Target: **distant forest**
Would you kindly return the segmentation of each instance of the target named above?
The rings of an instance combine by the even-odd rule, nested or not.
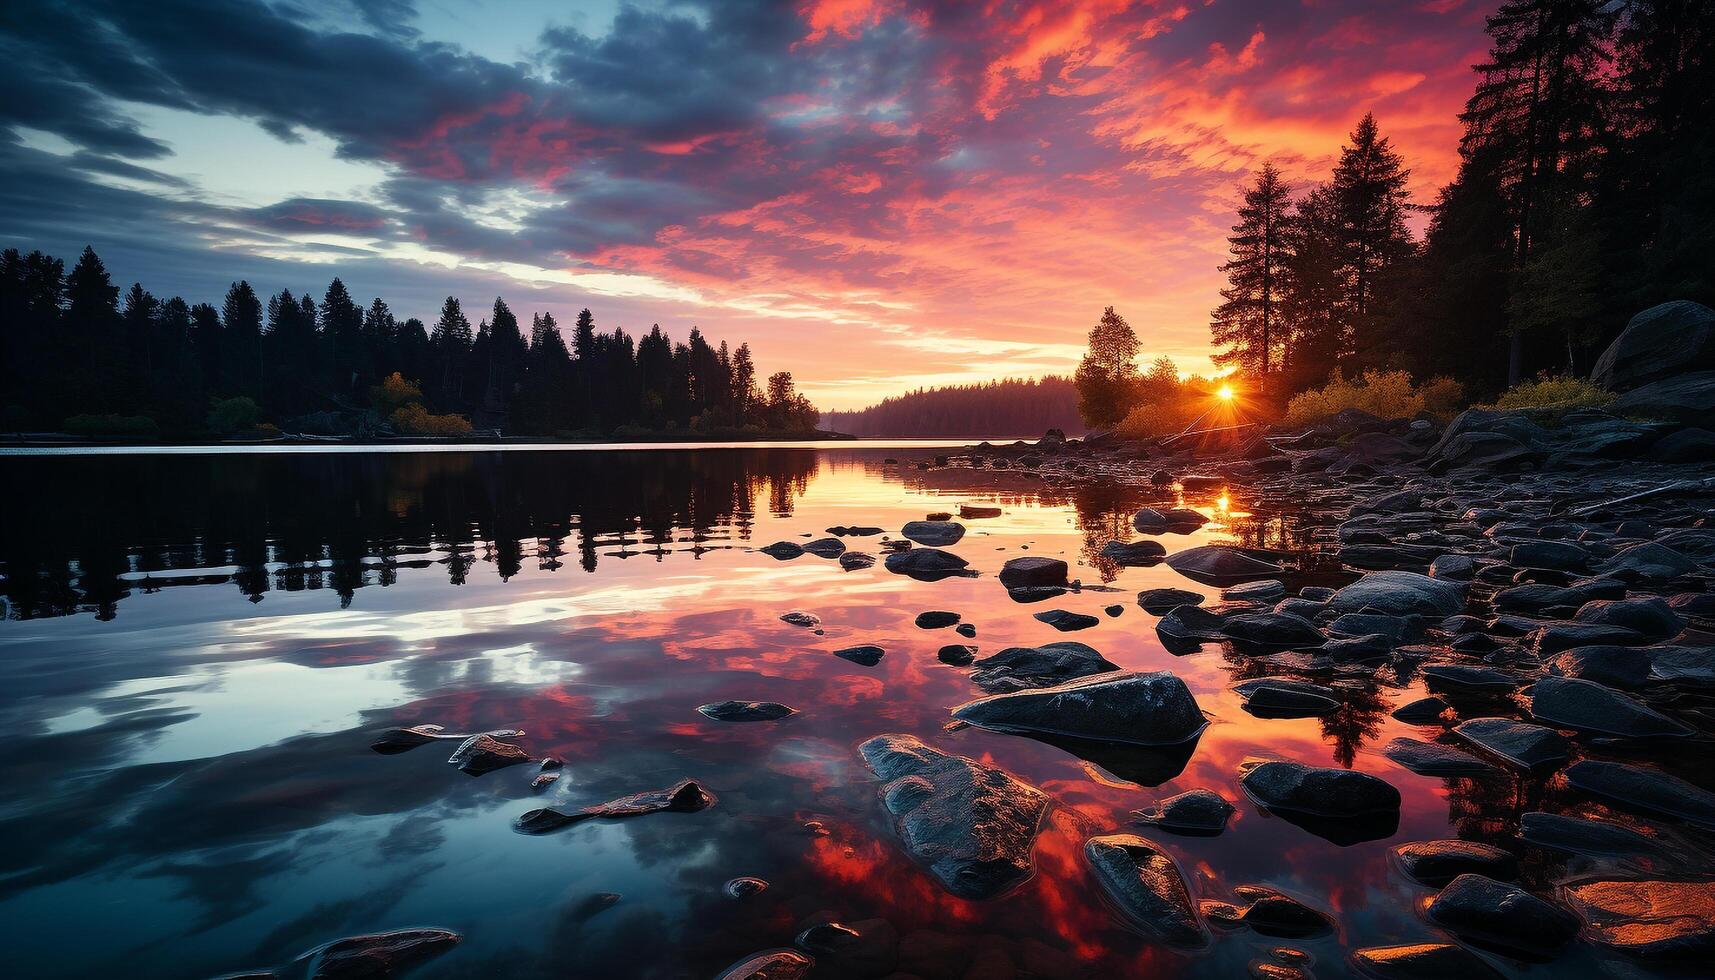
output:
[[[477,427],[511,434],[566,437],[637,433],[805,433],[814,429],[818,413],[783,371],[760,381],[748,345],[714,347],[693,327],[686,342],[674,342],[657,326],[636,339],[619,329],[600,333],[590,309],[579,312],[568,343],[551,313],[534,317],[527,334],[502,298],[474,329],[456,297],[448,297],[432,327],[415,318],[398,321],[382,298],[360,307],[339,278],[332,279],[320,301],[285,290],[264,300],[246,281],[233,282],[220,306],[158,298],[136,283],[122,294],[93,250],[88,248],[68,274],[60,258],[8,249],[0,259],[0,432],[54,431],[125,438],[221,436],[252,439],[287,432],[333,435],[463,435]]]
[[[923,389],[887,398],[870,407],[858,411],[826,412],[821,414],[822,428],[865,437],[929,437],[972,438],[1040,436],[1047,428],[1059,428],[1070,433],[1084,431],[1078,409],[1078,392],[1070,379],[1050,375],[1039,380],[1008,379],[968,385]]]

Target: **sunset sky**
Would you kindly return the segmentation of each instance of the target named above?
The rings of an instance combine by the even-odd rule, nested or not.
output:
[[[521,316],[551,309],[565,326],[587,305],[602,328],[641,332],[657,321],[678,339],[695,323],[714,339],[750,340],[764,372],[789,368],[820,408],[852,408],[914,386],[1071,371],[1102,307],[1112,304],[1139,330],[1146,357],[1167,353],[1187,369],[1207,370],[1207,323],[1240,181],[1270,158],[1299,186],[1324,177],[1345,134],[1369,110],[1411,165],[1414,198],[1427,203],[1456,166],[1457,112],[1471,91],[1489,0],[1167,0],[1133,3],[690,0],[664,3],[353,0],[47,3],[9,0],[0,11],[0,244],[73,258],[92,243],[118,280],[216,303],[231,279],[247,278],[260,290],[322,291],[336,273],[362,302],[379,293],[403,316],[432,321],[445,294],[457,294],[474,322],[500,293]]]

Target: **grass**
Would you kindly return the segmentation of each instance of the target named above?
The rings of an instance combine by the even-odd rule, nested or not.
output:
[[[1370,369],[1352,380],[1336,374],[1324,388],[1306,390],[1293,397],[1288,403],[1285,421],[1294,426],[1311,425],[1350,409],[1357,409],[1384,419],[1412,418],[1423,412],[1441,418],[1451,417],[1464,402],[1463,386],[1449,378],[1435,378],[1416,386],[1408,372]]]
[[[1588,408],[1604,408],[1616,400],[1614,394],[1587,380],[1578,378],[1545,376],[1523,382],[1503,393],[1491,408],[1502,410],[1529,409],[1556,409],[1564,411]]]

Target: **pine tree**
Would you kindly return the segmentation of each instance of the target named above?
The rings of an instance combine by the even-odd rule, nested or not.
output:
[[[1238,213],[1238,221],[1229,240],[1232,258],[1219,268],[1230,284],[1221,293],[1224,302],[1212,313],[1211,332],[1213,342],[1226,348],[1211,355],[1217,364],[1234,366],[1261,379],[1281,364],[1275,355],[1287,339],[1279,317],[1289,190],[1272,164],[1264,164]]]
[[[1413,255],[1414,245],[1405,220],[1408,171],[1387,138],[1381,136],[1373,114],[1366,114],[1352,133],[1329,183],[1342,296],[1340,306],[1354,353],[1362,363],[1379,363],[1385,355],[1384,326],[1389,303],[1397,294],[1399,266]]]
[[[1093,428],[1110,428],[1123,419],[1129,407],[1131,388],[1136,372],[1135,362],[1139,349],[1138,338],[1130,325],[1110,305],[1088,335],[1088,349],[1077,371],[1076,381],[1080,394],[1080,411],[1086,423]]]

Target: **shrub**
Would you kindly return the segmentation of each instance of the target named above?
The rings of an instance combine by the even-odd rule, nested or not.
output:
[[[1425,411],[1442,416],[1453,415],[1463,400],[1463,388],[1458,382],[1445,378],[1432,379],[1420,388],[1414,387],[1410,374],[1402,370],[1385,371],[1370,369],[1357,378],[1348,380],[1337,373],[1324,388],[1303,391],[1292,398],[1287,406],[1286,421],[1293,425],[1309,425],[1350,409],[1357,409],[1385,419],[1409,418]]]
[[[1545,376],[1520,383],[1502,394],[1493,407],[1499,409],[1548,408],[1566,410],[1585,408],[1602,408],[1612,403],[1617,398],[1614,394],[1585,379],[1561,376],[1556,377]]]
[[[243,396],[217,400],[212,402],[206,421],[208,428],[215,433],[223,435],[248,431],[254,428],[260,420],[260,409],[253,399]]]
[[[158,424],[151,418],[144,416],[123,416],[115,414],[79,414],[67,418],[63,424],[64,431],[71,434],[90,436],[116,436],[132,438],[155,438],[158,434]]]
[[[423,398],[420,387],[404,378],[400,372],[394,371],[382,383],[371,389],[373,404],[384,417],[390,417],[400,409],[414,403],[421,402]]]
[[[420,403],[411,403],[395,411],[390,420],[398,432],[409,435],[457,436],[469,434],[472,430],[470,422],[463,417],[455,414],[437,415],[430,414]]]
[[[1118,437],[1129,439],[1143,439],[1159,437],[1177,432],[1185,427],[1185,421],[1181,414],[1168,407],[1153,402],[1132,408],[1113,430]]]
[[[1435,377],[1424,383],[1417,389],[1423,400],[1423,410],[1439,418],[1450,419],[1466,406],[1464,386],[1459,382],[1448,377]]]

